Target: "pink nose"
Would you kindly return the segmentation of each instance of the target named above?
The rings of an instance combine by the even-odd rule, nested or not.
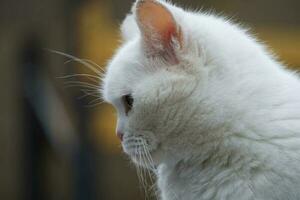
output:
[[[123,136],[124,134],[123,133],[118,131],[117,134],[118,138],[122,141],[123,141]]]

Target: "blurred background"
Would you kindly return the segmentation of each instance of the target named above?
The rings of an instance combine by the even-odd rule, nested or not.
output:
[[[115,135],[115,115],[112,107],[101,103],[97,89],[100,84],[97,78],[100,68],[96,64],[104,69],[107,62],[118,45],[120,40],[118,27],[134,0],[0,0],[0,132],[0,200],[9,200],[131,200],[146,199],[139,185],[135,169],[122,152],[120,144]],[[251,27],[253,33],[271,47],[288,66],[294,69],[300,69],[300,0],[254,0],[250,1],[236,0],[174,0],[177,4],[190,8],[202,8],[233,17],[244,24]],[[51,52],[47,49],[57,50],[87,60],[75,61],[66,56]],[[79,82],[86,82],[85,86],[81,86]],[[71,75],[64,78],[56,77]],[[74,76],[71,74],[83,74]]]

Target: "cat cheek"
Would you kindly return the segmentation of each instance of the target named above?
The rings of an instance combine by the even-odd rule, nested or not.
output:
[[[149,131],[144,131],[143,134],[147,142],[147,146],[148,145],[150,149],[148,150],[153,150],[157,149],[158,145],[159,145],[159,141],[157,137],[153,132]]]

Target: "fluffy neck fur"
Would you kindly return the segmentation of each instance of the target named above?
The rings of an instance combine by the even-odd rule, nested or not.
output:
[[[234,70],[220,72],[209,79],[205,86],[198,86],[194,94],[197,98],[192,99],[187,105],[183,106],[184,113],[182,119],[189,119],[188,124],[189,129],[184,131],[189,140],[177,141],[176,145],[167,145],[172,147],[179,146],[183,148],[168,149],[168,159],[159,166],[158,183],[163,200],[171,200],[184,199],[188,200],[217,199],[243,200],[247,199],[288,199],[295,200],[300,198],[300,142],[300,86],[298,76],[284,69],[278,63],[266,56],[260,56],[258,50],[258,55],[253,54],[254,58],[263,57],[249,64],[254,72],[246,68],[238,72]],[[205,76],[210,76],[208,72]]]
[[[188,12],[164,2],[156,1],[171,11],[176,22],[181,25],[183,36],[183,47],[172,52],[178,59],[172,59],[172,68],[168,66],[169,57],[163,61],[154,58],[146,62],[145,56],[138,54],[145,45],[141,40],[133,15],[126,18],[122,28],[125,44],[110,63],[104,84],[104,98],[118,108],[120,103],[116,103],[115,99],[129,91],[135,91],[136,106],[132,116],[126,117],[119,113],[119,127],[124,127],[125,132],[137,136],[134,132],[139,129],[139,134],[144,131],[147,138],[154,137],[158,142],[152,155],[158,167],[158,184],[162,200],[248,200],[252,199],[267,200],[296,200],[300,199],[300,77],[286,69],[267,52],[264,47],[240,28],[221,18],[199,13]],[[133,67],[133,60],[144,66]],[[173,94],[176,98],[169,99]],[[184,100],[178,98],[184,95]],[[128,151],[124,143],[123,148]]]

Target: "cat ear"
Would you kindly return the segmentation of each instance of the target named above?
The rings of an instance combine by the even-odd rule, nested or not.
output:
[[[176,22],[171,12],[163,5],[157,1],[153,0],[139,0],[136,4],[135,14],[138,26],[142,35],[142,39],[144,44],[147,55],[152,57],[156,56],[160,56],[168,62],[172,64],[176,64],[179,62],[176,54],[177,50],[181,48],[182,44],[182,32],[180,26]]]
[[[136,22],[133,15],[132,14],[128,14],[124,20],[121,26],[121,30],[122,38],[123,40],[128,41],[134,38],[138,35],[140,31],[139,30]]]

